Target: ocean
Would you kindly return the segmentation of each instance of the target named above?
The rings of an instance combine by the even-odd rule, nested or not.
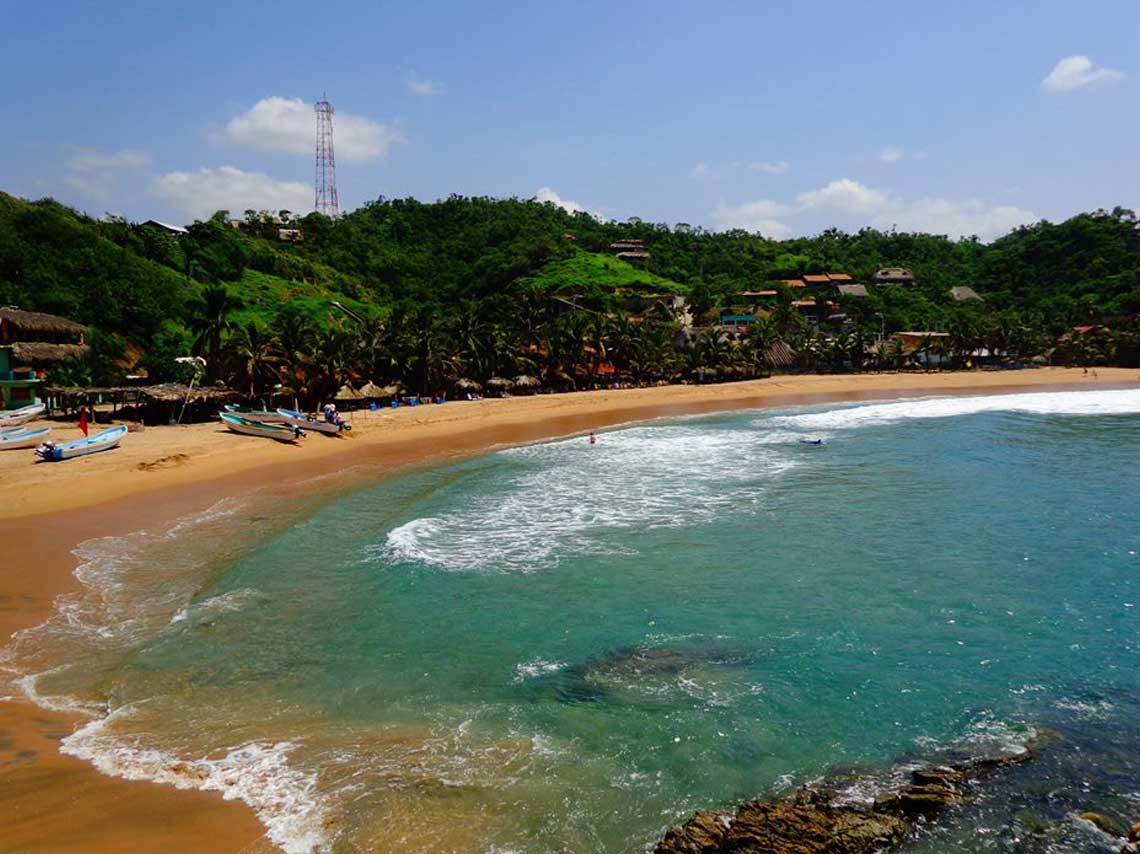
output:
[[[977,797],[906,846],[911,851],[1116,851],[1120,842],[1077,816],[1092,809],[1126,825],[1140,815],[1140,390],[1107,390],[923,399],[754,411],[657,421],[604,432],[594,446],[580,435],[387,474],[347,494],[235,498],[162,529],[85,542],[76,550],[83,592],[61,599],[56,616],[16,637],[3,662],[21,691],[45,706],[79,710],[90,718],[62,746],[107,773],[217,791],[250,804],[285,851],[642,852],[691,812],[820,782],[853,801],[871,799],[920,763],[1017,752],[1033,739],[1043,744],[1033,760],[988,779]]]

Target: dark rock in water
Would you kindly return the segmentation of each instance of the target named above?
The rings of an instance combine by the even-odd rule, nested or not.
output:
[[[837,802],[831,793],[805,787],[791,796],[746,802],[734,814],[722,812],[699,812],[685,824],[669,829],[655,849],[655,854],[867,854],[899,845],[920,826],[969,798],[973,782],[995,771],[1029,760],[1031,751],[1009,757],[971,761],[950,766],[928,766],[912,771],[910,784],[880,798],[870,808]]]
[[[597,702],[607,699],[610,694],[606,684],[641,679],[675,676],[690,667],[703,666],[741,666],[752,659],[752,650],[725,647],[692,645],[688,646],[631,646],[618,648],[553,675],[550,679],[560,700],[568,703]]]
[[[901,842],[910,831],[909,823],[897,816],[831,804],[828,796],[813,790],[802,790],[792,797],[766,801],[754,801],[743,804],[735,815],[711,812],[699,813],[684,825],[670,829],[655,850],[656,854],[711,854],[757,852],[773,854],[868,854],[888,848]]]
[[[1133,823],[1129,831],[1128,838],[1130,842],[1140,842],[1140,821],[1135,823]]]

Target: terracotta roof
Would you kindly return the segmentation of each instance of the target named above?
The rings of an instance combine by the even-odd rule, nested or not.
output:
[[[844,273],[828,273],[827,276],[831,282],[842,283],[848,283],[852,281],[852,277],[848,274]]]
[[[799,279],[785,279],[782,283],[789,288],[800,288],[805,287],[804,282]]]
[[[744,291],[740,291],[736,293],[737,296],[746,297],[772,297],[777,295],[777,290],[756,290],[754,291],[746,290]]]
[[[826,284],[831,281],[829,275],[825,274],[821,274],[819,275],[807,275],[803,276],[803,282],[811,284]]]

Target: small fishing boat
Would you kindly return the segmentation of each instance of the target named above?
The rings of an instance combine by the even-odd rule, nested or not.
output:
[[[246,420],[258,423],[279,424],[285,423],[285,418],[276,411],[259,410],[248,407],[231,404],[224,407],[226,412]]]
[[[346,424],[323,421],[307,416],[303,413],[296,411],[278,408],[277,413],[284,419],[285,424],[330,435],[335,435],[352,428]]]
[[[35,404],[18,409],[6,411],[0,411],[0,427],[8,427],[21,425],[33,420],[43,413],[46,408],[44,404]]]
[[[57,446],[48,441],[36,449],[37,456],[46,461],[58,461],[91,454],[111,449],[117,447],[128,430],[127,425],[120,425],[85,438],[62,444]]]
[[[266,437],[285,442],[293,442],[305,434],[300,429],[294,426],[285,426],[281,424],[272,424],[253,421],[230,412],[220,412],[219,417],[229,430],[239,434]]]
[[[0,450],[5,450],[35,447],[41,442],[47,439],[51,432],[51,427],[45,427],[33,429],[23,427],[0,430]]]

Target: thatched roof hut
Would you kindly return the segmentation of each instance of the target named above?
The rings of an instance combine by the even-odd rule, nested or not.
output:
[[[363,395],[346,383],[337,392],[334,399],[337,401],[347,401],[360,400],[364,399]]]
[[[87,327],[65,318],[45,313],[25,311],[12,307],[0,308],[0,343],[10,343],[18,341],[28,341],[33,339],[65,342],[83,338],[87,331]]]
[[[461,392],[480,392],[483,387],[478,381],[468,378],[460,378],[454,382],[454,388]]]
[[[196,386],[191,389],[186,385],[175,383],[165,383],[135,389],[141,400],[162,403],[181,403],[185,400],[190,404],[201,404],[220,405],[233,402],[241,398],[240,393],[228,388],[217,386]]]
[[[770,367],[777,368],[790,368],[795,364],[797,357],[797,353],[785,342],[781,340],[775,340],[767,349],[765,356],[765,360]]]
[[[515,377],[513,381],[515,390],[524,393],[532,393],[536,390],[541,387],[541,381],[535,377],[527,375],[520,375]]]
[[[509,379],[501,377],[491,377],[486,384],[487,391],[498,393],[508,392],[514,388],[514,382]]]
[[[90,346],[80,344],[17,341],[10,344],[13,364],[19,366],[33,366],[38,367],[54,364],[74,356],[83,357],[90,353]]]
[[[392,396],[393,392],[384,387],[381,387],[370,381],[363,386],[357,392],[361,399],[373,400]]]

